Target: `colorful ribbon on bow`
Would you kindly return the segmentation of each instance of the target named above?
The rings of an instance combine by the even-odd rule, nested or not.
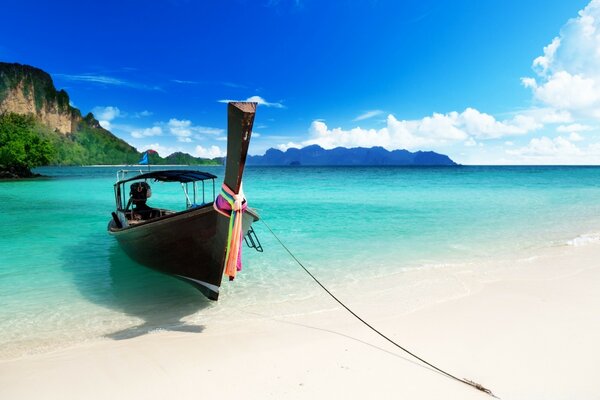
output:
[[[234,193],[224,182],[221,191],[213,204],[214,209],[219,213],[230,218],[225,259],[225,274],[228,275],[230,280],[234,279],[237,271],[242,269],[241,255],[242,251],[241,243],[243,238],[242,233],[242,227],[243,213],[247,208],[247,204],[245,201],[244,194],[241,186],[238,194]]]

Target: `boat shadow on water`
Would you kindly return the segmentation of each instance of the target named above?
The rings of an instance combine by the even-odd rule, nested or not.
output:
[[[134,319],[126,328],[103,335],[116,340],[133,338],[158,330],[164,330],[199,333],[205,329],[203,325],[188,324],[182,319],[203,309],[211,306],[211,302],[188,284],[166,275],[141,266],[128,258],[118,245],[107,236],[96,236],[76,245],[72,246],[65,251],[63,268],[70,274],[76,287],[85,299],[93,303],[142,320],[140,325]]]

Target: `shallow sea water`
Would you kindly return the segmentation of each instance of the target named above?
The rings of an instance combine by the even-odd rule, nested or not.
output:
[[[284,168],[248,167],[245,174],[244,189],[249,202],[296,255],[327,285],[341,288],[417,268],[466,263],[477,265],[491,259],[528,257],[551,246],[577,245],[600,239],[600,167],[482,167],[422,168],[374,167],[330,168],[304,167]],[[220,302],[210,303],[188,284],[145,268],[129,260],[105,230],[114,206],[113,189],[117,167],[39,168],[49,179],[0,182],[0,359],[41,352],[100,338],[125,339],[161,329],[200,332],[219,320],[227,320],[240,307],[284,310],[287,303],[320,295],[319,289],[303,274],[260,222],[254,226],[266,252],[244,249],[244,269],[234,282],[224,282]],[[151,205],[183,208],[180,188],[154,184]],[[219,176],[218,185],[224,173],[219,166],[204,169]]]

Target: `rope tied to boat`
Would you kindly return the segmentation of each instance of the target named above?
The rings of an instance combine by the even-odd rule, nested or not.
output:
[[[242,239],[242,226],[243,214],[247,208],[247,204],[241,184],[237,194],[223,182],[220,194],[218,195],[213,204],[213,208],[220,214],[229,218],[229,224],[227,244],[225,259],[225,273],[232,281],[235,277],[237,272],[242,269],[242,251],[241,247]]]
[[[494,398],[499,399],[491,390],[476,382],[465,378],[460,378],[444,370],[425,360],[385,335],[362,318],[340,300],[310,272],[281,240],[264,220],[262,218],[261,221],[273,236],[291,257],[329,296],[339,304],[354,317],[378,335],[401,350],[429,367],[445,376],[474,388]]]

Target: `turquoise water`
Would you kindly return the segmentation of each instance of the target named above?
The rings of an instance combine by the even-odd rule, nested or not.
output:
[[[246,170],[244,188],[249,202],[296,254],[325,282],[338,287],[371,278],[381,278],[413,268],[527,256],[548,247],[563,245],[582,235],[595,239],[600,231],[600,168],[586,167],[328,168],[254,168]],[[261,254],[245,248],[244,269],[234,283],[225,282],[220,302],[211,304],[187,284],[141,267],[128,259],[105,230],[114,204],[112,188],[117,167],[79,168],[40,168],[49,179],[0,183],[0,358],[10,358],[101,338],[124,339],[160,329],[203,331],[218,317],[227,318],[226,310],[254,304],[263,307],[318,295],[318,290],[298,269],[260,223],[254,226],[266,252]],[[152,205],[183,208],[179,189],[153,184]],[[223,168],[206,169],[222,178]]]

